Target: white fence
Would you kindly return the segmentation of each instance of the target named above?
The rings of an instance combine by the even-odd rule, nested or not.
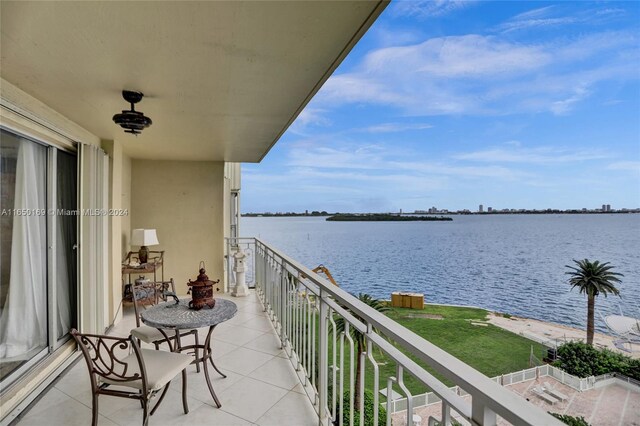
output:
[[[541,377],[550,376],[561,383],[579,391],[585,391],[594,388],[595,383],[600,380],[605,380],[615,377],[640,386],[640,382],[634,380],[617,374],[611,374],[595,377],[579,378],[550,365],[540,366],[503,375],[494,377],[491,380],[504,386],[510,385],[536,379]],[[433,392],[423,394],[412,397],[412,407],[416,408],[441,402],[440,400]],[[391,413],[405,411],[407,407],[407,398],[401,398],[391,402]],[[465,396],[469,394],[457,386],[449,388],[455,393],[460,396]]]
[[[577,390],[581,391],[585,391],[593,388],[595,383],[595,377],[591,376],[586,378],[579,378],[568,373],[550,365],[542,366],[537,368],[546,368],[548,371],[548,373],[542,375],[547,375],[552,377],[564,384],[565,384]]]
[[[624,383],[626,383],[636,387],[640,387],[640,381],[615,372],[613,373],[609,373],[597,376],[594,377],[594,384],[600,382],[614,380],[618,380]]]

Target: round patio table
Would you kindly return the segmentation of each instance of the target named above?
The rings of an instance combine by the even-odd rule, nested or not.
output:
[[[219,409],[221,404],[213,388],[209,375],[207,359],[218,373],[225,378],[227,377],[218,369],[213,360],[211,346],[210,347],[212,333],[217,325],[232,318],[237,313],[237,307],[234,302],[217,297],[214,308],[197,310],[190,309],[188,305],[190,299],[183,299],[178,302],[172,301],[156,305],[147,309],[141,313],[141,319],[148,326],[158,328],[167,340],[172,351],[180,352],[194,349],[195,355],[194,363],[202,362],[205,377],[210,393]],[[180,330],[201,328],[209,327],[204,344],[182,346],[180,340]],[[171,338],[165,333],[167,329],[175,330],[175,337],[176,345],[174,349],[170,342]],[[186,392],[183,392],[183,404],[186,404]],[[198,357],[201,349],[202,356]]]

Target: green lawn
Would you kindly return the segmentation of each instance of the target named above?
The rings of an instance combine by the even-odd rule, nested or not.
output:
[[[482,309],[457,307],[427,305],[423,311],[398,308],[392,308],[387,315],[414,332],[429,341],[490,377],[529,368],[529,357],[532,345],[537,357],[541,359],[546,355],[544,346],[523,337],[490,324],[486,326],[473,325],[473,323],[481,323],[486,320],[488,312]],[[441,319],[418,318],[422,314],[441,316]]]
[[[443,349],[486,375],[490,377],[529,368],[529,355],[532,347],[536,356],[541,359],[546,351],[542,345],[492,325],[480,326],[471,323],[485,323],[488,312],[482,309],[427,305],[424,310],[393,308],[385,314],[422,337]],[[390,376],[395,376],[396,364],[379,350],[374,350],[374,355],[380,366],[380,388],[386,387],[386,379]],[[429,391],[422,383],[405,373],[405,383],[414,395]],[[365,380],[367,388],[372,388],[373,370],[369,362],[367,362]],[[409,356],[449,386],[454,385],[413,356]],[[345,381],[349,372],[348,362],[348,351],[345,350],[346,359],[345,366]]]

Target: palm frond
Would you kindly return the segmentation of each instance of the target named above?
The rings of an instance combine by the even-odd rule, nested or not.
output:
[[[609,294],[619,295],[620,293],[615,284],[621,282],[620,278],[623,274],[611,271],[614,267],[608,262],[601,263],[597,260],[592,262],[587,259],[579,260],[572,260],[578,266],[564,265],[571,270],[565,273],[571,276],[567,282],[574,288],[578,288],[579,292],[591,296],[597,296],[601,294],[606,297]]]
[[[357,298],[364,303],[379,312],[384,312],[389,310],[389,308],[384,301],[374,298],[368,294],[360,292]],[[349,328],[350,335],[354,341],[361,347],[365,346],[365,335],[359,331],[355,327],[351,326]],[[343,317],[338,315],[334,320],[336,324],[336,330],[338,334],[344,332],[346,328],[346,321]],[[352,311],[352,315],[353,315],[364,323],[366,322]]]

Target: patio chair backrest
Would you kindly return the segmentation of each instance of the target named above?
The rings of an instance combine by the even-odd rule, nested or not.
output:
[[[140,328],[141,324],[139,307],[144,307],[152,300],[155,302],[156,298],[160,297],[162,291],[166,289],[175,292],[175,286],[173,278],[168,281],[151,282],[141,285],[132,284],[132,300],[134,305],[134,309],[136,322],[136,326]]]
[[[72,328],[71,333],[83,353],[89,372],[93,394],[97,391],[98,387],[103,383],[117,384],[122,386],[133,387],[141,389],[145,395],[147,391],[146,370],[139,346],[131,336],[125,338],[112,336],[89,334],[83,334]],[[130,357],[133,352],[136,357]],[[132,359],[138,360],[133,364]],[[122,361],[127,357],[129,361]]]

